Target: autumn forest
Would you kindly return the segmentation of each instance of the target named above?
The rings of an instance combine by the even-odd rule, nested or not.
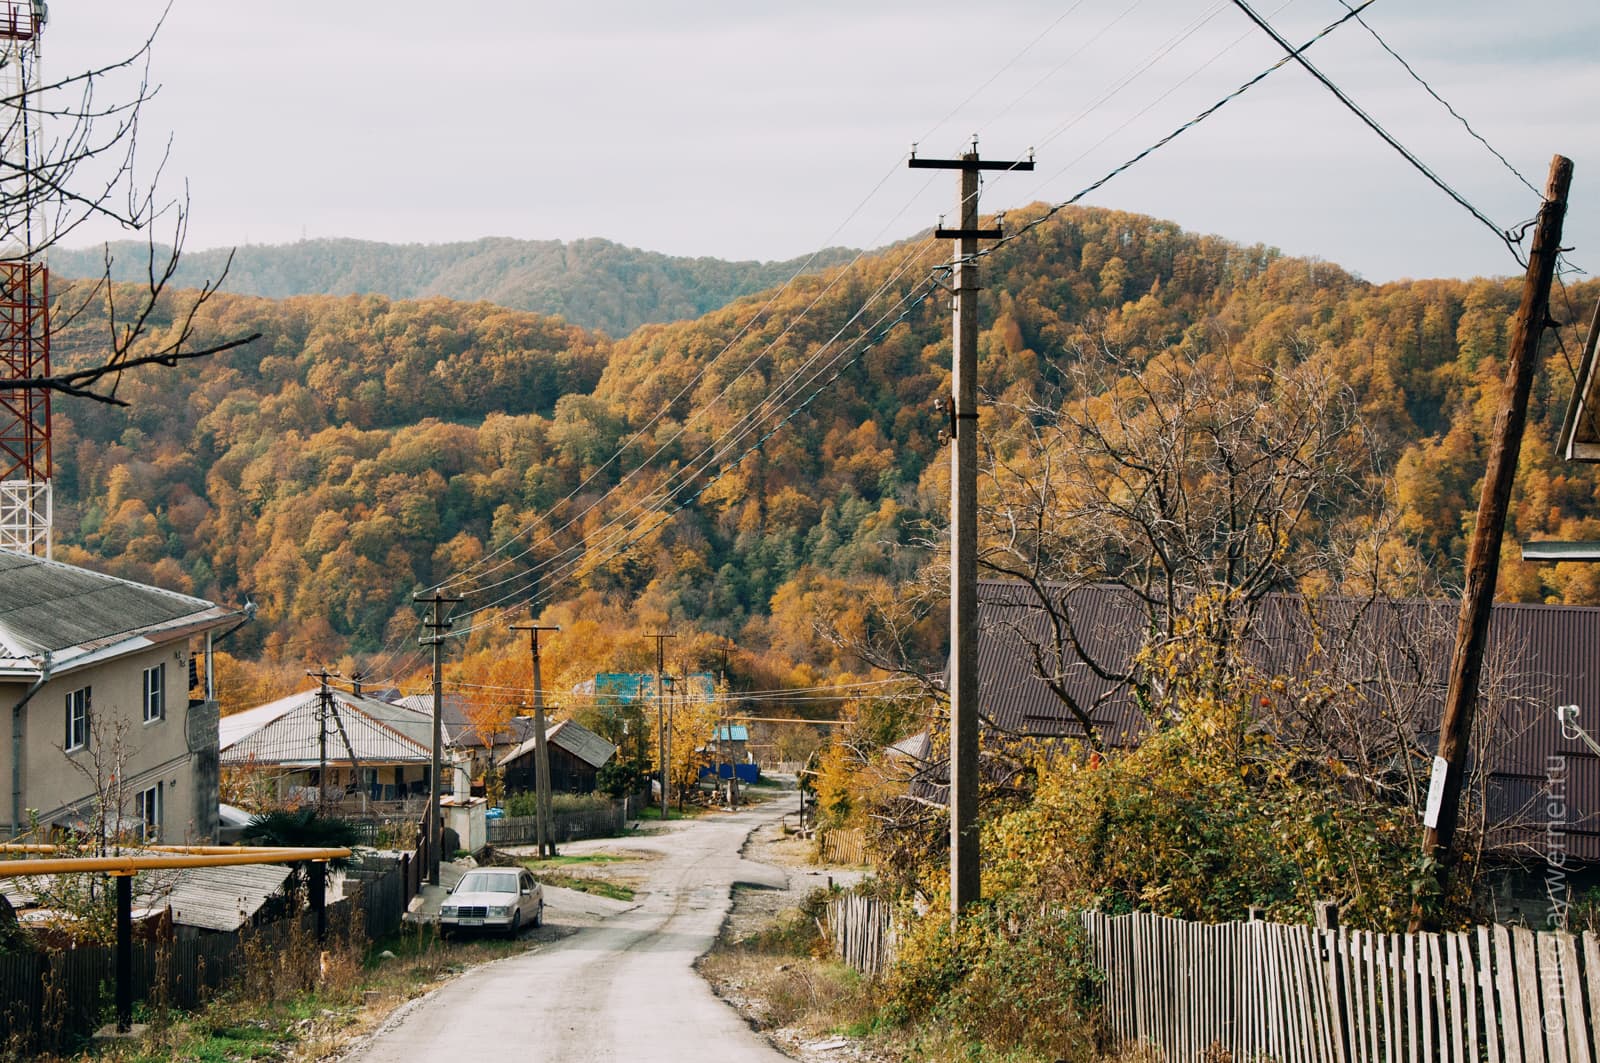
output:
[[[941,618],[898,612],[937,557],[948,483],[937,400],[949,384],[949,299],[929,278],[948,250],[920,238],[745,296],[694,319],[645,325],[616,337],[533,311],[439,297],[215,295],[200,311],[200,339],[261,332],[257,342],[199,362],[126,376],[117,392],[127,408],[57,403],[58,559],[228,602],[255,601],[259,617],[230,639],[234,708],[303,680],[304,667],[337,662],[399,684],[418,669],[416,593],[439,585],[462,598],[457,677],[485,688],[516,685],[509,621],[533,611],[564,625],[547,682],[571,684],[598,670],[648,666],[644,631],[671,624],[679,668],[727,667],[735,685],[800,687],[867,668],[860,650],[892,640],[913,666],[936,671],[943,656]],[[1367,283],[1331,264],[1185,232],[1173,224],[1131,214],[1084,209],[1064,211],[986,257],[980,347],[986,455],[1003,464],[1017,427],[1001,413],[1093,398],[1073,367],[1093,352],[1133,371],[1156,362],[1222,360],[1270,379],[1308,365],[1342,384],[1371,449],[1377,502],[1393,515],[1382,548],[1447,587],[1461,565],[1516,296],[1514,282],[1494,279]],[[1515,544],[1527,538],[1600,538],[1600,487],[1588,468],[1562,464],[1553,453],[1586,315],[1600,286],[1586,281],[1558,289],[1552,311],[1562,324],[1543,349],[1500,580],[1504,599],[1600,605],[1593,566],[1522,564]],[[90,357],[88,332],[60,335],[57,350]],[[1333,529],[1313,515],[1292,532],[1315,540]],[[985,491],[1003,491],[1006,478],[990,471]]]

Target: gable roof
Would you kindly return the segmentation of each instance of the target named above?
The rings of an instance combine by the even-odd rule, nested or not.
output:
[[[615,754],[617,746],[569,718],[547,728],[546,741],[558,746],[595,768],[602,767]],[[535,751],[537,735],[533,735],[498,759],[497,764],[503,766]]]
[[[47,655],[52,669],[58,672],[106,660],[223,625],[243,613],[201,599],[0,548],[0,675],[38,678]]]
[[[1499,676],[1491,697],[1502,707],[1505,723],[1492,732],[1487,748],[1477,752],[1488,763],[1488,806],[1494,844],[1543,845],[1543,832],[1527,826],[1530,810],[1537,811],[1550,785],[1550,758],[1561,757],[1568,821],[1562,825],[1570,854],[1583,860],[1600,861],[1600,759],[1577,738],[1565,738],[1553,708],[1576,703],[1600,718],[1600,608],[1497,603],[1492,612],[1485,675]],[[1321,670],[1339,675],[1371,703],[1386,695],[1373,674],[1387,671],[1413,700],[1421,726],[1417,755],[1430,760],[1445,695],[1458,603],[1423,600],[1369,603],[1348,599],[1323,599],[1314,604],[1321,630],[1348,632],[1344,640],[1323,639],[1308,620],[1308,603],[1295,595],[1274,595],[1262,601],[1250,641],[1240,649],[1267,674],[1291,676]],[[1082,738],[1085,730],[1036,670],[1033,646],[1051,640],[1050,621],[1025,585],[983,580],[979,586],[979,669],[983,712],[994,729],[1021,735]],[[1079,637],[1100,664],[1123,669],[1145,641],[1145,617],[1132,593],[1118,586],[1058,588]],[[1089,711],[1097,730],[1108,746],[1131,747],[1147,724],[1128,690],[1096,673],[1083,658],[1069,649],[1059,662],[1044,661],[1045,671]]]
[[[471,717],[472,699],[458,692],[443,692],[441,699],[441,712],[444,743],[452,748],[487,748],[519,744],[531,735],[531,719],[515,715],[488,730]],[[401,696],[385,699],[432,717],[433,695],[429,693]]]
[[[350,764],[346,738],[358,761],[373,764],[432,763],[432,716],[410,708],[329,688],[333,714],[326,717],[326,747],[328,764]],[[322,718],[319,691],[312,689],[221,719],[219,726],[219,749],[223,765],[270,764],[305,767],[320,764],[319,722]]]

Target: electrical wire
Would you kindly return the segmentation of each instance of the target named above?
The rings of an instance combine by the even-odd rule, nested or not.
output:
[[[602,552],[626,536],[625,525],[654,508],[656,496],[665,492],[666,501],[685,485],[671,483],[680,476],[686,482],[703,473],[732,448],[756,430],[761,420],[769,416],[848,354],[849,348],[835,348],[840,337],[907,272],[931,252],[925,245],[920,251],[915,247],[902,260],[895,271],[835,333],[755,407],[690,459],[683,468],[671,474],[645,496],[630,503],[608,520],[598,532],[610,538],[598,545]],[[617,551],[603,552],[599,560],[590,560],[596,545],[592,542],[571,545],[552,558],[526,571],[477,589],[483,591],[532,578],[554,564],[559,577],[570,574],[581,566],[593,568],[616,555]],[[829,348],[839,351],[820,370],[812,371],[817,362]],[[523,592],[519,589],[490,603],[483,608],[493,607]],[[812,373],[806,380],[798,381],[804,373]],[[902,296],[898,307],[908,297]]]
[[[1431,169],[1346,94],[1326,75],[1302,54],[1307,46],[1296,48],[1284,38],[1244,0],[1230,0],[1253,22],[1273,39],[1287,54],[1286,58],[1296,62],[1332,93],[1339,101],[1426,178],[1502,240],[1519,264],[1525,265],[1516,240],[1508,230],[1503,230]],[[1355,18],[1372,0],[1355,8],[1347,8],[1346,18]]]
[[[695,502],[713,485],[733,470],[803,412],[841,376],[843,372],[862,358],[928,299],[938,287],[931,279],[917,291],[902,299],[903,309],[893,319],[887,319],[887,311],[873,327],[878,331],[845,360],[835,360],[836,369],[829,377],[734,459],[706,479],[690,494],[676,499],[678,492],[693,484],[689,481],[672,489],[662,501],[671,508],[653,511],[659,520],[611,549],[597,564],[616,556],[660,528],[676,514]],[[462,630],[449,632],[445,637],[460,637],[470,633],[477,625],[472,625]],[[515,595],[508,595],[484,609],[500,603]]]
[[[1510,161],[1483,136],[1410,65],[1371,25],[1357,14],[1356,20],[1372,37],[1382,49],[1395,59],[1409,75],[1456,119],[1471,136],[1477,140],[1518,180],[1538,197],[1543,198],[1543,192],[1525,177]],[[1350,10],[1349,0],[1339,0],[1342,5]]]
[[[1366,0],[1351,13],[1347,13],[1325,27],[1305,43],[1242,84],[1186,122],[1118,165],[1065,200],[1050,206],[1045,212],[968,257],[978,259],[992,255],[1002,247],[1021,238],[1105,185],[1206,120],[1296,58],[1298,54],[1314,45],[1376,0]]]

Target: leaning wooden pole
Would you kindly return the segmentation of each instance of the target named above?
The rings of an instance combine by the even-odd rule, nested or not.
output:
[[[1440,862],[1440,884],[1448,887],[1466,763],[1510,497],[1516,473],[1539,344],[1547,322],[1549,293],[1559,247],[1573,163],[1558,154],[1552,161],[1543,204],[1539,212],[1519,308],[1514,322],[1500,407],[1493,426],[1487,470],[1466,564],[1464,589],[1425,818],[1424,853]]]

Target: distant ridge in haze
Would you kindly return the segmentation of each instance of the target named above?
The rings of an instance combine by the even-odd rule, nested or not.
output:
[[[486,238],[474,241],[444,244],[394,244],[348,239],[318,239],[283,245],[247,245],[237,250],[223,290],[272,298],[309,294],[381,294],[398,300],[438,295],[461,301],[487,301],[511,308],[559,316],[571,323],[620,337],[645,324],[698,318],[745,295],[780,285],[808,262],[804,257],[779,263],[676,257],[635,249],[597,238],[568,242]],[[226,249],[184,253],[175,281],[179,286],[196,287],[216,278],[227,258]],[[65,277],[95,277],[103,272],[103,250],[51,250],[51,269]],[[141,280],[149,252],[140,242],[111,243],[114,280]],[[857,251],[831,247],[816,254],[809,270],[818,271],[851,260]]]

